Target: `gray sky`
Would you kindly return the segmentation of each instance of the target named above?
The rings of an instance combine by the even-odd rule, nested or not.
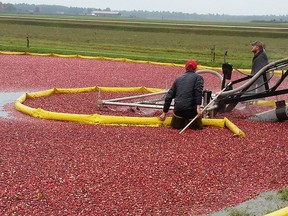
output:
[[[102,9],[109,8],[112,10],[136,10],[159,11],[182,12],[191,13],[206,14],[210,13],[213,14],[244,15],[288,15],[288,1],[286,0],[213,0],[100,0],[82,0],[78,1],[66,0],[0,0],[0,2],[5,3],[19,3],[38,4],[59,5],[77,7],[83,7],[98,8]]]

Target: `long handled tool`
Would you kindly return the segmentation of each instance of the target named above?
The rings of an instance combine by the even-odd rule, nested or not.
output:
[[[203,109],[202,112],[206,110],[210,105],[210,104],[216,100],[221,94],[221,93],[225,91],[227,87],[231,84],[231,82],[229,83],[217,94],[215,98],[208,103]],[[198,117],[198,115],[196,115],[181,131],[178,133],[180,134],[184,132]]]

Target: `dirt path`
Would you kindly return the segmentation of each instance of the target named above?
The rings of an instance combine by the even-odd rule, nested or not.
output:
[[[266,192],[262,193],[254,199],[247,200],[247,201],[233,207],[228,207],[222,210],[215,213],[211,214],[211,216],[223,216],[230,215],[234,212],[243,213],[240,215],[246,215],[261,216],[272,212],[288,206],[288,201],[284,201],[280,199],[280,197],[278,193],[278,191],[268,191],[270,192]]]

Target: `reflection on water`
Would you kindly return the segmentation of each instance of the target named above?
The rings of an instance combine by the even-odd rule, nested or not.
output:
[[[7,118],[9,113],[4,110],[4,107],[6,104],[13,103],[23,94],[25,93],[23,92],[0,92],[0,117],[4,117]]]

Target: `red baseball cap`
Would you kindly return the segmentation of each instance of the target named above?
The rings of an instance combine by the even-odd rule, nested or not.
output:
[[[188,70],[196,70],[197,68],[197,62],[193,60],[189,60],[186,62],[185,69]]]

